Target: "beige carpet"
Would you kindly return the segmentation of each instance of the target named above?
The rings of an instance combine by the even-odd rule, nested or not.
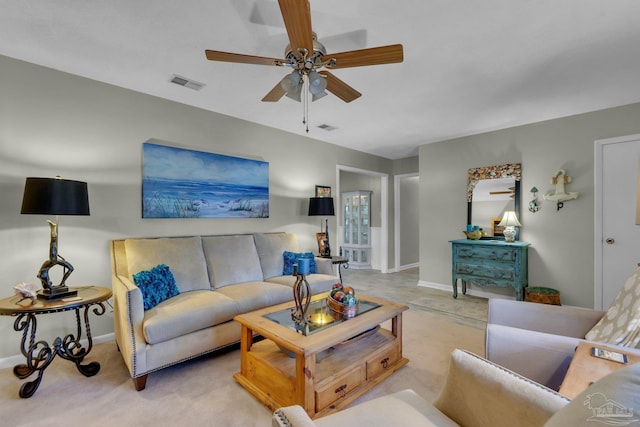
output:
[[[487,310],[488,306],[486,298],[477,297],[459,294],[457,299],[452,298],[451,293],[442,291],[429,289],[424,292],[429,292],[429,296],[424,296],[411,301],[408,303],[418,306],[423,309],[429,310],[441,315],[453,318],[460,321],[471,320],[470,326],[486,324],[488,314]]]
[[[233,380],[232,375],[239,370],[239,355],[236,349],[219,354],[211,355],[148,375],[147,389],[137,393],[114,343],[95,345],[87,361],[100,361],[102,368],[96,377],[88,378],[81,375],[72,363],[57,358],[47,370],[36,394],[30,399],[18,398],[18,390],[23,381],[14,377],[11,369],[0,370],[0,425],[7,426],[241,426],[270,427],[270,412]],[[411,309],[404,314],[404,352],[411,362],[359,399],[361,401],[410,387],[430,402],[434,399],[445,378],[450,353],[456,346],[483,355],[484,330],[469,326],[426,311]]]

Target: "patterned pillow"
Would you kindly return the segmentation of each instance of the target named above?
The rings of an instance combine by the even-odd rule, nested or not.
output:
[[[133,275],[133,280],[142,293],[144,308],[145,311],[150,309],[170,298],[179,294],[174,277],[169,268],[164,264],[160,264],[149,270],[139,272]]]
[[[314,254],[312,252],[300,253],[296,253],[288,251],[284,251],[283,255],[284,261],[283,275],[291,275],[293,272],[293,264],[297,263],[297,259],[302,258],[310,258],[310,273],[312,274],[317,273],[317,267]]]
[[[640,268],[638,268],[632,274],[626,282],[603,317],[585,336],[586,340],[596,341],[630,347],[637,347],[640,342]]]

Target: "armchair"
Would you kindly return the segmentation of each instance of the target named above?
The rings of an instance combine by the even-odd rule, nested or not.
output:
[[[297,405],[280,408],[274,412],[272,422],[274,427],[303,427],[364,426],[368,427],[401,425],[406,427],[431,426],[490,426],[494,427],[541,426],[554,414],[570,403],[569,399],[547,388],[533,382],[469,352],[457,349],[452,353],[449,370],[445,384],[434,404],[429,404],[412,390],[405,390],[375,399],[363,403],[312,421],[302,407]]]
[[[487,359],[557,391],[561,385],[578,343],[583,339],[606,342],[610,346],[640,354],[640,349],[635,349],[626,342],[627,346],[616,345],[620,340],[604,340],[602,334],[594,332],[594,326],[600,326],[609,319],[609,312],[569,306],[558,306],[500,299],[489,299],[485,352]],[[615,307],[617,301],[623,299],[623,293],[632,287],[628,283],[611,306]],[[629,307],[631,323],[636,316],[633,309],[637,305],[632,303]],[[637,277],[638,269],[631,278]],[[619,309],[609,310],[618,313]]]

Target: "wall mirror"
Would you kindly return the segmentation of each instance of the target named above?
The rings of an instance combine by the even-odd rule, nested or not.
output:
[[[496,239],[504,239],[501,228],[497,225],[500,221],[505,211],[514,210],[520,220],[520,199],[521,163],[506,164],[468,169],[467,199],[468,203],[467,216],[467,224],[476,225],[486,231],[487,238]]]

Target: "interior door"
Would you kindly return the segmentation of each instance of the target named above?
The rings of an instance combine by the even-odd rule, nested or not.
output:
[[[608,308],[630,274],[640,262],[640,225],[636,225],[636,208],[640,160],[640,134],[627,137],[597,141],[596,150],[596,279],[595,308],[604,310]],[[598,211],[601,211],[601,222],[598,221]],[[600,274],[598,274],[599,257],[601,265]],[[598,224],[602,225],[598,231]]]

